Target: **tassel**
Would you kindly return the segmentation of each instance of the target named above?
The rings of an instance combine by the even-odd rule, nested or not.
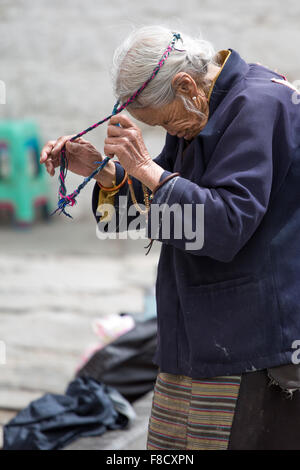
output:
[[[146,250],[148,247],[147,253],[146,251],[145,255],[148,255],[153,245],[154,239],[150,239],[150,240],[149,244],[144,247]]]

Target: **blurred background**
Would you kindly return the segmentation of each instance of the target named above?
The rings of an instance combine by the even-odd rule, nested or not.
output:
[[[90,203],[93,184],[85,188],[72,211],[74,221],[62,216],[46,217],[56,204],[58,181],[44,173],[37,162],[40,147],[48,140],[67,134],[77,133],[110,113],[114,102],[110,78],[111,59],[115,48],[135,25],[161,24],[196,35],[200,33],[219,49],[234,48],[247,62],[258,62],[283,74],[291,81],[300,80],[299,46],[300,42],[300,2],[296,0],[253,0],[249,1],[231,0],[144,1],[60,0],[0,0],[0,78],[2,90],[0,109],[0,338],[6,361],[0,361],[0,424],[8,420],[14,413],[45,392],[63,393],[84,354],[97,340],[91,322],[121,312],[141,312],[145,307],[145,295],[154,285],[159,249],[159,243],[154,245],[149,255],[145,257],[146,240],[98,240]],[[164,131],[141,125],[150,154],[155,158],[164,144]],[[86,136],[101,152],[106,131],[105,124]],[[19,177],[22,172],[30,174],[35,183],[27,182],[28,201],[20,191],[23,184]],[[66,182],[69,190],[74,189],[82,179],[70,174]],[[15,173],[16,188],[10,185],[10,171]],[[2,96],[4,87],[6,92],[5,103]]]

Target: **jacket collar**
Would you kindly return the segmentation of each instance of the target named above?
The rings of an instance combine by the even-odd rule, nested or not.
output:
[[[249,66],[234,49],[228,48],[230,49],[221,50],[217,53],[217,57],[221,65],[221,69],[211,84],[208,95],[209,113],[209,117],[205,126],[198,135],[201,136],[210,135],[214,126],[214,121],[211,117],[218,106],[231,88],[246,75],[249,69]],[[188,142],[185,153],[188,153],[193,146],[196,139],[195,137],[193,140]],[[177,142],[179,138],[175,137],[174,138]],[[179,141],[184,140],[184,138],[180,138]]]
[[[222,50],[218,52],[218,57],[221,61],[221,69],[211,85],[208,96],[209,104],[209,117],[210,117],[223,99],[231,87],[232,87],[245,76],[249,69],[249,65],[245,62],[235,50],[230,48],[226,50]]]

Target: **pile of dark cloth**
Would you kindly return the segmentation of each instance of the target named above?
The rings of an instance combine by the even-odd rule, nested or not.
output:
[[[129,403],[113,388],[98,382],[90,378],[76,378],[67,388],[65,395],[47,394],[32,402],[4,427],[4,450],[50,450],[62,448],[79,437],[100,436],[107,430],[120,429],[126,427],[130,420],[134,419],[134,411]]]

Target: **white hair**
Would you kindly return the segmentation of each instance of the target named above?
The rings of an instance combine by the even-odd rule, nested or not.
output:
[[[115,51],[111,73],[115,95],[121,103],[125,102],[150,76],[173,37],[173,31],[163,26],[145,26],[133,31]],[[130,107],[135,108],[148,107],[159,107],[169,103],[175,98],[175,92],[172,86],[172,79],[179,72],[189,73],[195,80],[197,84],[205,88],[209,85],[206,77],[208,65],[212,63],[218,65],[215,59],[216,53],[211,43],[199,37],[193,38],[177,30],[182,38],[176,41],[175,47],[156,76],[133,102]],[[187,109],[202,115],[188,98],[180,95]]]

